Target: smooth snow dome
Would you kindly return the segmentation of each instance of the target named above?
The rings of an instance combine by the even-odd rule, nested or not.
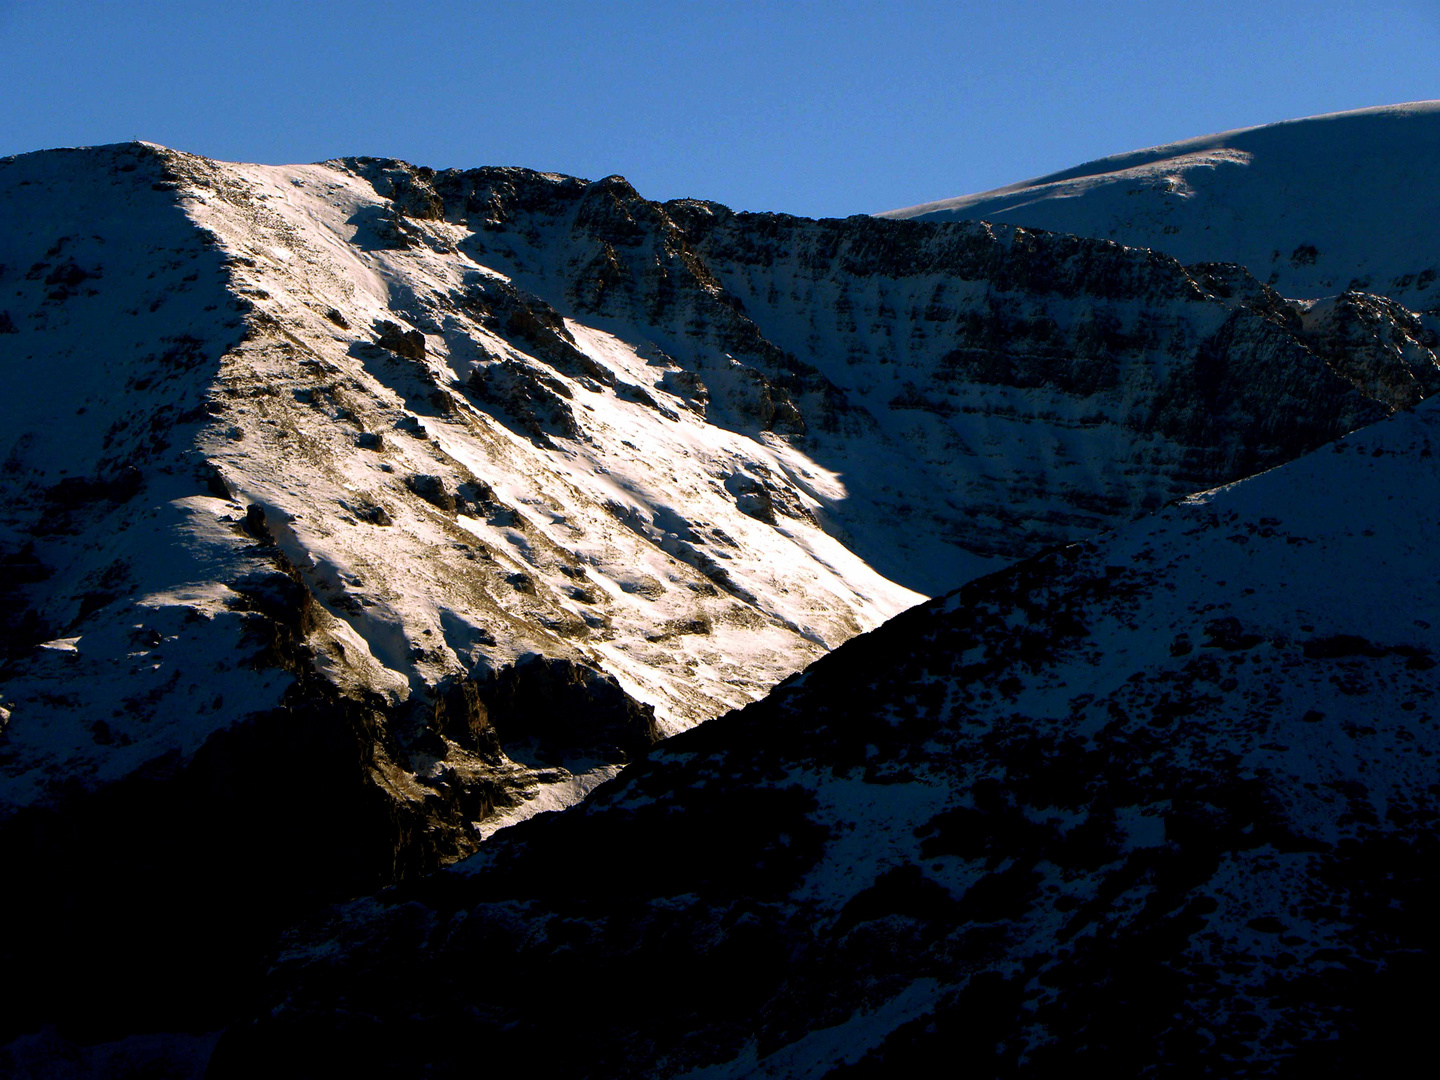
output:
[[[1440,171],[1440,100],[1344,112],[1230,131],[1109,157],[1000,189],[889,211],[879,217],[942,220],[983,219],[1099,238],[1163,251],[1185,262],[1237,262],[1290,298],[1318,298],[1353,288],[1391,296],[1422,308],[1440,303],[1440,219],[1433,210]]]

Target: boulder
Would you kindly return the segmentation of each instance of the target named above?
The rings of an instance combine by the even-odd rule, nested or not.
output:
[[[424,361],[426,357],[426,347],[424,335],[420,332],[415,330],[406,331],[396,323],[386,320],[380,320],[375,324],[376,342],[379,346],[405,358],[417,361]]]

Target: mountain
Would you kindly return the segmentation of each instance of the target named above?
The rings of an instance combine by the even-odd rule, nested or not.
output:
[[[1410,312],[1370,296],[1319,321],[1232,266],[1184,267],[1164,256],[1013,228],[889,224],[862,217],[820,222],[774,214],[738,214],[704,201],[650,204],[616,176],[596,183],[501,168],[442,173],[357,161],[395,203],[470,227],[463,250],[556,306],[625,335],[641,331],[705,389],[708,417],[722,426],[780,434],[843,480],[840,492],[799,491],[821,505],[830,528],[870,565],[910,588],[930,594],[1042,548],[1128,519],[1171,498],[1276,464],[1400,405],[1412,404],[1439,386],[1432,340]]]
[[[1221,133],[1109,157],[989,192],[936,201],[888,212],[881,217],[932,220],[983,219],[1100,238],[1166,252],[1186,262],[1237,262],[1288,297],[1314,299],[1353,290],[1380,294],[1422,311],[1440,308],[1440,226],[1430,208],[1434,172],[1440,165],[1440,102],[1418,102],[1326,115]]]
[[[235,167],[142,144],[25,156],[0,163],[4,502],[0,536],[6,656],[0,698],[0,848],[11,878],[31,885],[4,898],[5,917],[38,933],[6,941],[6,968],[33,973],[36,991],[6,1021],[22,1032],[40,1016],[99,1016],[102,1028],[125,1030],[131,1007],[192,1021],[234,965],[248,965],[283,913],[432,869],[472,851],[486,832],[517,816],[571,802],[656,738],[753,699],[812,657],[922,598],[878,575],[826,532],[786,470],[825,491],[839,486],[785,443],[705,423],[698,382],[678,396],[659,385],[677,366],[573,322],[443,244],[459,227],[425,224],[439,250],[398,241],[389,201],[344,169]],[[449,337],[390,321],[450,305]],[[140,966],[156,972],[157,995],[125,994]]]
[[[1053,545],[1093,535],[1176,498],[1264,470],[1422,401],[1440,380],[1422,318],[1386,297],[1352,293],[1325,306],[1292,304],[1242,269],[1013,226],[738,214],[706,201],[647,202],[618,176],[593,182],[511,168],[438,171],[370,157],[288,167],[222,163],[140,143],[25,155],[0,161],[0,628],[0,861],[22,888],[3,892],[4,969],[29,990],[0,1026],[0,1039],[28,1039],[59,1020],[81,1041],[219,1029],[283,926],[330,902],[422,876],[475,852],[499,827],[578,800],[661,739],[752,701],[829,650],[931,596]]]
[[[520,1068],[543,1049],[546,1070],[573,1076],[892,1077],[948,1060],[979,1076],[1145,1075],[1350,1076],[1389,1071],[1427,1048],[1428,973],[1438,942],[1430,901],[1437,883],[1437,583],[1432,554],[1440,533],[1440,410],[1428,403],[1262,476],[1191,497],[1102,539],[1065,546],[968,584],[836,649],[758,703],[666,741],[571,811],[521,824],[451,870],[345,906],[292,934],[249,1019],[221,1038],[210,1075],[320,1074],[362,1065],[370,1075],[462,1075],[475,1067]]]

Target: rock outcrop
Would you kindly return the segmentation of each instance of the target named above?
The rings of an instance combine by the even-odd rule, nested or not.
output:
[[[1312,349],[1367,396],[1401,407],[1412,406],[1440,389],[1440,369],[1437,365],[1435,350],[1440,340],[1433,325],[1427,326],[1427,319],[1384,297],[1350,291],[1306,306],[1303,313],[1303,336]]]

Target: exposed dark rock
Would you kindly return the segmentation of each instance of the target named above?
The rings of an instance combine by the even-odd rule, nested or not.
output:
[[[420,474],[407,477],[405,482],[408,489],[421,498],[447,513],[455,513],[457,506],[455,496],[447,491],[442,477],[430,474]]]
[[[16,589],[26,584],[43,581],[50,577],[53,571],[45,566],[35,555],[34,541],[28,541],[19,548],[0,555],[0,590],[8,591]]]
[[[251,504],[247,507],[245,515],[240,524],[241,529],[250,536],[264,543],[273,544],[274,539],[268,525],[264,508],[257,504]]]
[[[144,482],[142,473],[133,466],[125,466],[111,475],[97,478],[81,477],[70,477],[60,481],[46,493],[47,499],[58,507],[65,509],[75,509],[101,499],[106,499],[116,503],[122,503],[134,497],[143,487]]]
[[[61,303],[76,293],[83,282],[101,276],[97,270],[85,270],[71,259],[57,265],[44,275],[44,283],[51,287],[46,295],[47,300]]]
[[[690,409],[703,417],[705,413],[705,407],[710,398],[708,389],[698,375],[690,371],[681,369],[666,371],[661,380],[661,388],[681,398]]]
[[[467,389],[482,401],[498,407],[526,433],[543,445],[551,445],[550,436],[578,439],[582,434],[569,401],[571,393],[563,383],[536,367],[511,359],[498,364],[482,365],[476,368],[467,383]]]
[[[26,594],[26,586],[45,581],[55,572],[35,555],[34,541],[28,541],[17,549],[9,550],[0,555],[0,658],[23,655],[39,643],[55,636],[54,627],[47,624]]]
[[[490,512],[501,507],[496,500],[494,492],[490,485],[472,477],[458,484],[455,497],[458,512],[473,516],[485,516]]]
[[[1421,318],[1387,297],[1348,291],[1337,297],[1317,302],[1304,313],[1304,337],[1308,344],[1331,364],[1332,368],[1364,393],[1395,406],[1411,406],[1440,389],[1440,362],[1436,358],[1434,334],[1426,330]]]
[[[405,358],[417,361],[424,361],[426,354],[425,336],[418,330],[405,331],[398,324],[385,320],[380,320],[375,325],[376,342],[379,346]]]
[[[427,432],[423,423],[413,415],[406,414],[394,422],[395,429],[402,431],[417,438],[423,439],[427,437]]]
[[[72,288],[94,275],[80,267],[73,260],[60,264],[45,275],[44,280],[47,285],[58,285],[68,288]]]
[[[427,167],[413,167],[403,162],[381,161],[370,158],[355,159],[362,174],[373,182],[382,195],[390,199],[397,210],[407,216],[425,220],[441,219],[445,208],[433,188],[435,171]]]
[[[456,680],[435,699],[432,728],[437,734],[479,754],[488,761],[498,762],[501,751],[497,733],[490,723],[488,710],[474,681],[465,677]],[[477,820],[483,815],[475,814]]]
[[[596,756],[606,760],[624,760],[641,753],[660,738],[652,707],[634,701],[611,676],[569,660],[529,654],[481,684],[478,691],[488,710],[489,719],[506,748],[533,741],[543,756],[556,760],[572,756]]]
[[[577,347],[573,336],[558,313],[540,298],[520,292],[511,283],[488,277],[480,277],[467,287],[462,300],[470,309],[482,313],[488,326],[516,341],[523,350],[553,365],[564,374],[591,378],[604,385],[615,385],[615,375],[609,369],[593,360]]]
[[[741,473],[737,473],[726,480],[726,488],[735,497],[737,507],[746,514],[771,525],[777,524],[773,498],[763,483],[756,479]]]
[[[393,524],[393,519],[383,505],[373,504],[357,508],[354,512],[357,518],[362,521],[379,526],[388,526]]]
[[[215,497],[229,501],[233,498],[233,494],[221,470],[214,463],[206,461],[198,470],[199,478],[204,484],[208,492]]]
[[[1264,636],[1246,631],[1239,620],[1233,616],[1211,620],[1204,625],[1206,639],[1203,643],[1204,647],[1218,648],[1228,652],[1252,648],[1263,641]]]

